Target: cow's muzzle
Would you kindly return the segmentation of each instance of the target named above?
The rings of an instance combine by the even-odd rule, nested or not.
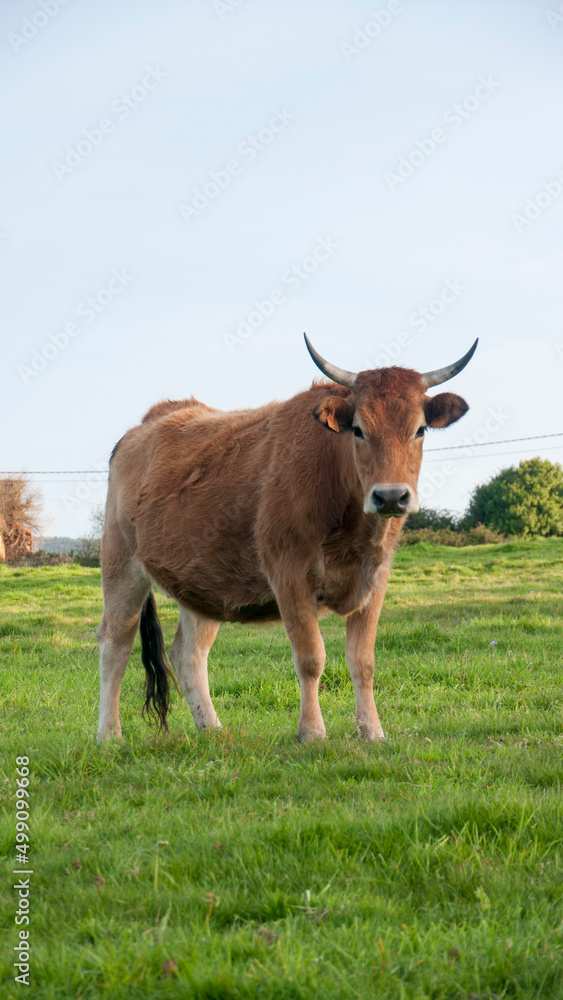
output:
[[[375,484],[370,492],[364,508],[366,513],[374,513],[383,518],[402,517],[409,513],[414,513],[418,508],[416,495],[406,483],[400,484]]]

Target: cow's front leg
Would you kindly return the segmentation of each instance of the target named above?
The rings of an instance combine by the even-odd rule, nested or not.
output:
[[[278,603],[283,622],[292,647],[293,659],[301,690],[301,703],[298,730],[298,739],[305,742],[312,742],[315,738],[325,739],[326,731],[318,699],[318,688],[325,661],[325,650],[317,619],[316,605],[310,595],[299,595],[287,592],[277,595]]]
[[[378,588],[365,608],[350,615],[347,620],[346,651],[346,658],[355,690],[356,712],[356,722],[359,733],[371,743],[385,738],[375,704],[373,690],[374,662],[374,649],[377,626],[386,588],[387,576],[382,585]]]

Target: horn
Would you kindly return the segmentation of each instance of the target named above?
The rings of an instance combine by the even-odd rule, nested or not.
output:
[[[464,369],[473,356],[480,338],[477,338],[468,352],[462,358],[452,365],[433,371],[422,374],[422,378],[425,388],[436,386],[452,378]]]
[[[314,348],[304,332],[304,337],[307,348],[314,362],[321,371],[329,378],[335,382],[344,386],[351,388],[354,384],[358,374],[336,366],[326,361]]]

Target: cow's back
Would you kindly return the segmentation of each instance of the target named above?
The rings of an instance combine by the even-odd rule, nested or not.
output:
[[[277,606],[256,554],[253,533],[261,482],[266,472],[268,427],[273,406],[229,413],[213,410],[191,399],[185,405],[169,402],[152,407],[142,424],[124,436],[113,459],[110,477],[110,503],[128,536],[136,555],[152,577],[172,596],[188,606],[213,618],[240,620],[277,617]]]

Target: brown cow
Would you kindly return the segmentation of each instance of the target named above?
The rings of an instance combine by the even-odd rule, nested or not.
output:
[[[146,708],[166,728],[170,678],[151,580],[179,602],[181,619],[169,656],[198,728],[221,726],[208,691],[207,658],[222,621],[253,622],[282,619],[290,641],[302,693],[298,737],[307,741],[326,736],[317,693],[326,654],[318,625],[318,612],[328,610],[347,617],[346,658],[355,689],[357,728],[368,741],[384,738],[373,696],[374,642],[390,566],[405,515],[418,509],[417,486],[425,428],[449,426],[469,409],[464,399],[447,392],[429,398],[424,390],[450,379],[467,365],[478,343],[455,365],[422,375],[408,369],[390,368],[354,373],[332,366],[305,339],[314,362],[333,382],[316,384],[285,402],[234,412],[216,411],[193,399],[159,404],[117,444],[112,455],[101,563],[105,606],[99,630],[101,690],[98,739],[121,735],[118,694],[139,623],[146,678]]]

